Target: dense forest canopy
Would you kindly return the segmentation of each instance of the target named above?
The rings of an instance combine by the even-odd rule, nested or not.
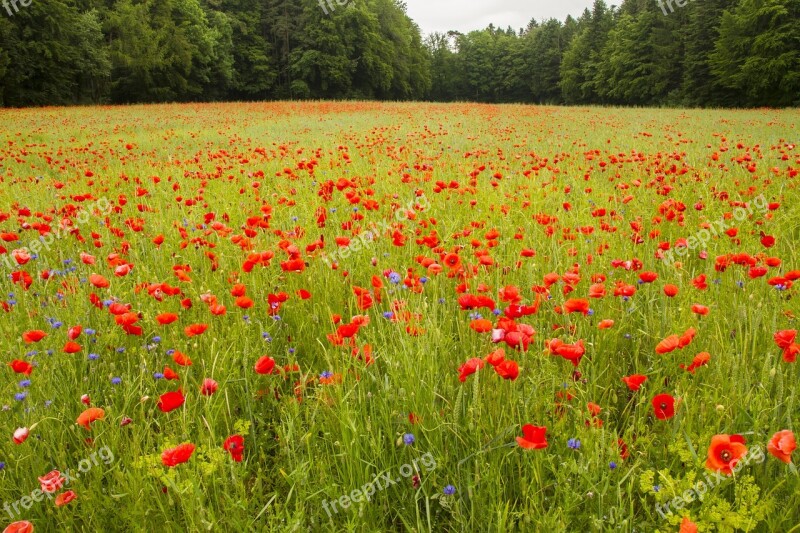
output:
[[[290,99],[368,99],[587,104],[715,106],[800,106],[800,0],[701,0],[678,7],[674,1],[624,0],[618,9],[599,0],[576,19],[531,21],[523,30],[489,28],[468,33],[435,33],[423,38],[419,27],[408,17],[404,3],[393,0],[0,0],[0,106],[190,101]]]

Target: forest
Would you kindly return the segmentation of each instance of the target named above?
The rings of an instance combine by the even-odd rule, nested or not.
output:
[[[783,107],[800,105],[800,0],[701,0],[679,5],[655,0],[625,0],[617,7],[598,0],[580,16],[529,22],[521,29],[489,27],[479,31],[423,34],[400,0],[2,0],[0,4],[0,106],[11,107],[54,105],[329,99],[501,102],[546,104],[717,107]]]

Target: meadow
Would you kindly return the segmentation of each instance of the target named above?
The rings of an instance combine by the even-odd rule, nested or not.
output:
[[[0,110],[0,260],[2,359],[0,430],[0,525],[14,531],[800,531],[800,492],[794,434],[800,419],[796,333],[800,271],[799,124],[798,110],[707,111],[449,104],[385,104],[355,102],[178,105]]]

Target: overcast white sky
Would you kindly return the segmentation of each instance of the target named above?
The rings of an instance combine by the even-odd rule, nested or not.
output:
[[[409,16],[416,21],[425,35],[436,31],[443,32],[450,30],[457,30],[465,33],[469,31],[483,29],[491,23],[503,29],[510,25],[515,30],[526,27],[530,19],[556,18],[563,21],[567,15],[579,16],[584,9],[592,5],[593,0],[406,0]],[[617,2],[610,1],[609,5]]]

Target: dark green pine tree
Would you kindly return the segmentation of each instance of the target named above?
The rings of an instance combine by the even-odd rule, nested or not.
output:
[[[564,52],[569,45],[569,39],[565,27],[557,19],[550,19],[531,29],[525,37],[527,54],[529,59],[530,85],[531,96],[534,102],[542,104],[553,104],[560,103],[562,99],[559,83],[561,63]]]
[[[102,88],[109,74],[110,66],[97,13],[93,11],[81,13],[71,0],[39,0],[21,8],[10,17],[4,12],[0,21],[0,104],[8,106],[70,104],[99,101],[103,93]]]
[[[730,0],[704,0],[691,3],[685,7],[688,19],[685,34],[685,54],[683,67],[682,102],[690,106],[730,105],[735,103],[735,92],[719,84],[716,78],[711,73],[710,56],[719,37],[719,28],[723,13],[731,4]]]
[[[684,47],[681,31],[686,14],[678,10],[666,17],[656,3],[649,0],[628,0],[623,4],[602,54],[602,59],[596,79],[597,91],[603,101],[612,103],[656,106],[677,103],[679,96],[683,51]]]
[[[614,17],[614,11],[608,8],[603,0],[595,0],[592,11],[586,10],[578,22],[578,33],[565,53],[561,65],[561,85],[562,94],[566,103],[578,104],[602,102],[597,85],[597,74],[603,60],[603,51],[613,25]]]
[[[435,32],[426,37],[425,46],[430,58],[430,90],[427,97],[434,101],[453,101],[459,97],[459,89],[462,85],[460,78],[460,72],[457,67],[457,56],[455,52],[454,40],[457,32],[451,32],[447,34]]]
[[[735,8],[723,14],[720,27],[720,34],[710,58],[711,70],[721,85],[738,92],[737,103],[750,106],[785,106],[800,105],[800,0],[741,0]]]

